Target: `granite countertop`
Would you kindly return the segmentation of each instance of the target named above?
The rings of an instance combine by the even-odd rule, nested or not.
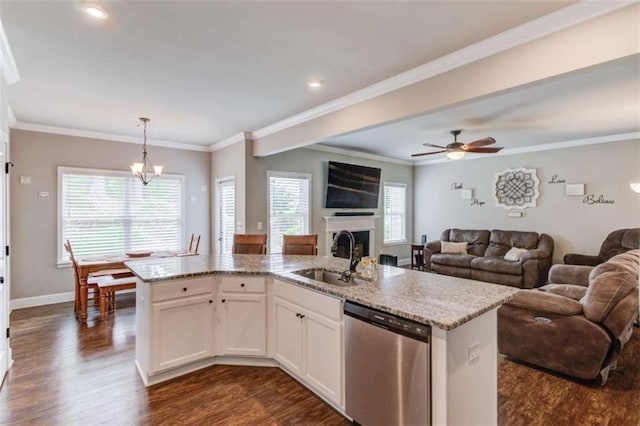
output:
[[[446,330],[451,330],[498,306],[514,297],[518,289],[506,286],[393,267],[378,265],[371,281],[351,287],[341,287],[301,277],[290,272],[303,269],[320,268],[337,271],[348,269],[348,261],[344,259],[318,256],[286,256],[278,255],[228,255],[212,256],[206,255],[164,258],[150,258],[129,261],[125,263],[141,281],[152,283],[162,281],[217,274],[238,274],[272,276],[283,281],[299,285],[399,316]]]

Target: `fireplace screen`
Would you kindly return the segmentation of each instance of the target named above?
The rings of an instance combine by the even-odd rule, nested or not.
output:
[[[356,243],[356,247],[361,257],[369,256],[369,231],[357,231],[352,233],[354,236]],[[339,257],[348,259],[350,257],[349,248],[349,239],[347,235],[341,235],[338,240],[337,249],[336,254],[335,252],[334,257]],[[335,238],[336,233],[334,233],[332,238]]]

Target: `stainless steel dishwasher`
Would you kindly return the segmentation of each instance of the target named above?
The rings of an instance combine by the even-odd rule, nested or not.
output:
[[[431,327],[346,301],[344,307],[345,319],[345,348],[346,412],[356,423],[364,426],[427,425],[431,424],[430,369],[430,343]]]

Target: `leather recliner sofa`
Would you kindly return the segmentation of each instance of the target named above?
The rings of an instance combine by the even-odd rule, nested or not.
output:
[[[606,261],[614,256],[631,250],[640,248],[640,228],[631,228],[627,229],[621,229],[611,232],[605,239],[602,244],[598,256],[571,253],[564,255],[564,264],[595,266]]]
[[[615,369],[618,358],[633,332],[633,324],[638,315],[638,289],[640,250],[633,250],[616,256],[597,266],[554,265],[550,271],[550,283],[538,289],[520,291],[516,297],[498,309],[498,348],[500,353],[516,360],[522,361],[580,379],[595,379],[600,377],[602,385],[606,383],[610,370]]]
[[[546,282],[547,275],[552,263],[554,241],[549,235],[532,232],[497,230],[476,230],[448,229],[442,232],[440,240],[427,243],[424,251],[425,263],[425,270],[442,274],[523,288],[532,288]],[[467,254],[459,254],[441,253],[441,241],[450,242],[467,242]],[[504,256],[513,247],[527,250],[518,261],[505,260]]]

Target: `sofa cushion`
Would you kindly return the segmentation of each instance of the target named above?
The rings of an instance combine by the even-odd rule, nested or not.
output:
[[[510,261],[518,262],[524,254],[528,252],[528,250],[515,247],[513,247],[504,255],[504,259]]]
[[[438,253],[432,255],[432,263],[435,264],[451,266],[460,267],[470,268],[472,260],[477,258],[477,256],[466,254],[450,254]]]
[[[492,230],[490,234],[489,244],[483,256],[492,257],[502,257],[513,247],[523,248],[529,250],[537,248],[538,244],[539,236],[536,232],[507,231],[501,230]]]
[[[590,320],[596,322],[602,322],[614,307],[625,297],[632,291],[637,291],[640,254],[640,250],[633,250],[628,252],[615,256],[606,262],[595,267],[590,274],[589,280],[590,282],[582,302],[584,309],[585,316]]]
[[[473,269],[486,271],[514,275],[522,275],[522,267],[521,263],[505,260],[501,257],[477,257],[471,261],[471,268]]]
[[[467,254],[467,248],[468,242],[453,242],[441,241],[441,253],[446,254]]]
[[[452,242],[468,242],[467,253],[476,256],[483,256],[489,242],[489,236],[490,234],[488,230],[472,230],[450,229],[448,233],[444,231],[441,240],[444,240]]]

